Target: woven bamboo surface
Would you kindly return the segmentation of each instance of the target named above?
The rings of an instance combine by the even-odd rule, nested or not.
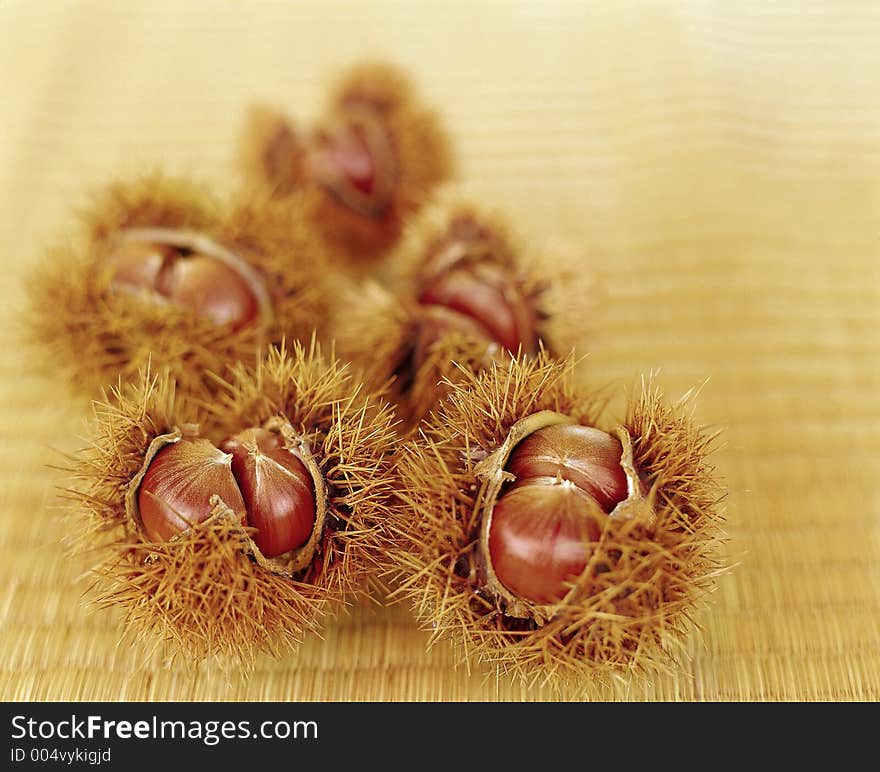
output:
[[[877,700],[880,694],[880,160],[880,6],[870,2],[473,2],[228,2],[0,0],[0,404],[0,698],[34,700],[518,700],[583,698],[495,679],[482,670],[453,669],[452,650],[441,644],[431,650],[405,609],[359,608],[283,662],[261,658],[249,679],[208,665],[195,671],[167,664],[136,646],[117,646],[117,614],[81,607],[83,562],[65,557],[55,508],[56,451],[77,448],[85,407],[33,367],[19,330],[23,280],[86,189],[151,164],[194,174],[231,189],[231,162],[243,105],[259,97],[307,117],[317,113],[328,77],[361,55],[384,55],[410,68],[427,98],[441,108],[456,142],[461,175],[482,199],[501,208],[537,241],[561,239],[583,247],[598,280],[584,341],[592,381],[632,386],[640,374],[653,370],[670,398],[704,382],[697,410],[701,421],[725,427],[726,445],[716,459],[728,486],[729,551],[739,565],[721,581],[680,669],[647,683],[619,683],[597,693],[603,698],[709,700]]]

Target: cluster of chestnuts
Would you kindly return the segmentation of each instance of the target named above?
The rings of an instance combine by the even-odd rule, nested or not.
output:
[[[123,608],[128,631],[144,641],[169,642],[188,660],[231,654],[246,666],[258,652],[287,652],[351,598],[368,594],[411,601],[417,618],[435,637],[452,639],[464,661],[493,661],[501,671],[544,680],[654,669],[673,656],[720,567],[721,491],[706,460],[714,438],[694,425],[684,404],[668,405],[649,383],[619,423],[606,423],[596,394],[578,384],[575,345],[583,336],[584,286],[568,279],[585,274],[580,256],[528,248],[499,215],[439,190],[452,176],[452,152],[442,124],[401,70],[389,65],[369,62],[346,71],[316,126],[301,128],[281,110],[261,105],[248,111],[238,153],[241,188],[223,201],[189,180],[155,173],[107,187],[83,210],[80,236],[52,248],[31,282],[33,336],[80,393],[96,397],[90,444],[72,461],[72,531],[96,559],[94,592],[98,603]]]

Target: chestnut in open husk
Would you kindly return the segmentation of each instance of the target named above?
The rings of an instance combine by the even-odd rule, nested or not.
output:
[[[557,356],[567,354],[584,334],[583,320],[588,302],[589,271],[583,268],[580,254],[576,260],[559,248],[539,252],[518,238],[503,216],[462,200],[457,192],[440,201],[413,225],[390,265],[401,278],[386,288],[372,282],[341,290],[343,300],[336,309],[333,321],[338,353],[361,368],[366,381],[378,388],[386,384],[408,428],[413,429],[438,403],[449,386],[467,371],[476,371],[510,355],[535,356],[540,347]],[[579,276],[573,282],[574,262]]]
[[[386,254],[399,238],[406,220],[416,214],[428,200],[436,186],[451,177],[452,165],[449,143],[437,113],[423,105],[407,75],[399,68],[385,62],[363,62],[344,71],[328,102],[325,113],[312,130],[302,131],[281,111],[265,105],[253,107],[248,114],[241,146],[241,163],[246,181],[264,188],[277,197],[303,196],[315,227],[333,251],[351,265]]]
[[[441,405],[400,452],[402,490],[396,516],[399,593],[411,600],[419,620],[436,638],[451,637],[464,662],[487,661],[527,679],[560,683],[573,676],[582,686],[610,675],[663,668],[682,646],[699,603],[703,602],[725,564],[718,547],[722,536],[721,491],[706,457],[716,437],[696,427],[681,404],[669,406],[651,385],[632,403],[622,424],[605,424],[599,400],[574,384],[574,359],[554,360],[541,351],[536,357],[501,360],[479,373],[467,373],[450,388]]]
[[[32,278],[28,319],[32,337],[48,355],[46,365],[65,374],[78,390],[92,397],[105,385],[136,378],[138,371],[149,363],[156,369],[168,367],[176,373],[180,388],[210,396],[215,386],[206,373],[222,374],[238,360],[253,363],[259,348],[285,340],[309,340],[316,328],[324,332],[328,309],[325,247],[306,222],[302,207],[256,195],[223,204],[192,181],[156,173],[114,184],[99,192],[80,216],[80,233],[51,250]]]
[[[393,411],[354,384],[345,366],[323,354],[315,343],[306,349],[297,343],[290,350],[272,349],[254,365],[235,365],[211,404],[198,403],[177,392],[167,372],[117,388],[113,398],[96,408],[90,447],[73,460],[72,521],[80,545],[97,558],[92,596],[99,604],[123,608],[128,632],[153,643],[170,640],[181,657],[195,662],[211,655],[233,655],[246,667],[260,650],[277,654],[292,648],[350,599],[365,591],[367,579],[387,568],[386,517],[395,485],[391,457],[395,436]]]

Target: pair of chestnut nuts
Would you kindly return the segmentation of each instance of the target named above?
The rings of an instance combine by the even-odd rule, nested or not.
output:
[[[107,547],[97,568],[101,600],[126,606],[133,630],[175,640],[186,657],[231,652],[248,662],[258,650],[277,651],[297,643],[321,618],[377,577],[389,577],[427,628],[458,643],[466,660],[483,659],[530,678],[657,667],[684,636],[694,607],[709,591],[719,568],[720,490],[705,459],[713,439],[647,387],[620,426],[604,431],[595,396],[574,384],[575,360],[549,331],[560,315],[544,293],[553,279],[529,264],[501,222],[467,205],[441,207],[440,225],[415,223],[401,250],[410,266],[397,293],[348,283],[343,267],[360,255],[383,255],[449,170],[447,146],[432,115],[418,104],[402,74],[386,67],[355,68],[333,100],[332,120],[305,139],[277,112],[254,114],[246,136],[245,168],[264,190],[226,214],[186,183],[162,177],[112,188],[87,221],[86,247],[76,260],[57,260],[37,286],[37,308],[77,309],[37,317],[37,338],[51,344],[83,382],[125,374],[96,415],[93,446],[73,469],[80,480],[78,508],[89,517],[82,540]],[[315,338],[325,332],[351,366],[323,353]],[[158,376],[143,371],[149,355]]]
[[[487,526],[488,550],[483,557],[491,566],[494,575],[510,594],[542,605],[562,601],[576,578],[584,571],[589,555],[588,545],[600,539],[603,518],[642,487],[639,479],[628,480],[621,461],[621,442],[597,428],[558,422],[529,434],[515,446],[503,470],[511,481],[497,498]],[[211,498],[217,495],[245,524],[255,530],[253,541],[267,559],[290,554],[308,542],[315,528],[317,511],[315,481],[296,449],[285,446],[281,433],[260,427],[246,429],[216,446],[195,432],[165,446],[152,458],[137,486],[137,509],[146,537],[161,543],[206,520],[211,515]]]

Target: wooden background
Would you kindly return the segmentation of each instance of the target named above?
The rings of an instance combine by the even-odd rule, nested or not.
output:
[[[0,698],[34,700],[455,700],[621,698],[724,700],[876,700],[880,695],[880,266],[880,4],[869,2],[570,2],[404,1],[297,2],[0,0]],[[690,645],[692,660],[670,677],[563,696],[452,667],[452,651],[441,644],[430,651],[405,609],[359,609],[285,661],[260,660],[250,679],[209,666],[194,670],[169,666],[134,646],[117,647],[116,614],[82,609],[83,563],[65,557],[54,500],[56,452],[76,448],[85,408],[35,368],[19,328],[24,280],[47,242],[67,226],[84,190],[153,164],[198,175],[226,191],[234,184],[231,161],[244,104],[259,97],[307,118],[318,112],[327,78],[362,55],[384,55],[411,69],[427,98],[441,108],[456,142],[461,174],[478,196],[506,212],[533,240],[564,239],[584,249],[598,283],[584,344],[592,379],[626,385],[653,369],[670,398],[708,379],[697,407],[701,421],[726,427],[726,447],[716,460],[729,486],[730,551],[741,565],[721,581],[710,609],[699,616],[706,633]]]

